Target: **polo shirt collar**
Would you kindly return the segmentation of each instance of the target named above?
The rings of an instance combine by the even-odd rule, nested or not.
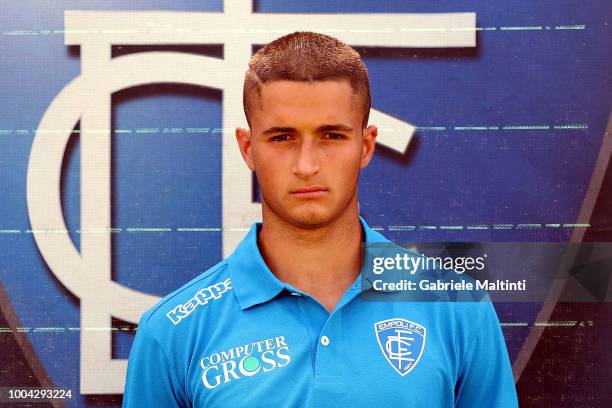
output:
[[[256,222],[251,227],[246,235],[228,259],[229,271],[232,283],[233,291],[242,310],[246,309],[257,304],[265,303],[278,295],[283,289],[294,290],[275,276],[266,264],[257,245],[257,236],[262,226],[262,222]],[[377,242],[391,242],[381,234],[371,229],[363,218],[358,216],[364,233],[366,243]],[[361,287],[361,273],[352,287]]]

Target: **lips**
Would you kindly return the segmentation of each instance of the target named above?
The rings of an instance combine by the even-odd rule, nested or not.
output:
[[[327,191],[327,189],[323,187],[318,186],[314,186],[312,187],[308,187],[296,189],[297,190],[292,191],[292,193],[304,193],[320,191]]]
[[[301,188],[291,191],[291,194],[297,197],[307,198],[310,197],[317,197],[324,194],[328,191],[326,188],[319,186],[312,186],[310,187],[305,187]]]

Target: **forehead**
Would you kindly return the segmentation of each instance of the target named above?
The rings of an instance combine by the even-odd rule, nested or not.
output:
[[[252,117],[253,121],[262,126],[273,125],[291,125],[295,127],[300,124],[318,126],[323,123],[336,123],[345,122],[347,125],[360,120],[361,113],[356,107],[356,97],[348,81],[326,81],[304,82],[279,80],[266,83],[261,85],[260,92]]]

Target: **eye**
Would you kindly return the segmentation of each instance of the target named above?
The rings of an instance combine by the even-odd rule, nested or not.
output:
[[[345,135],[336,133],[329,132],[325,135],[327,139],[336,140],[340,140],[348,138]]]
[[[270,138],[270,141],[274,142],[278,142],[285,141],[289,140],[289,135],[287,134],[280,134],[282,135],[277,135]]]

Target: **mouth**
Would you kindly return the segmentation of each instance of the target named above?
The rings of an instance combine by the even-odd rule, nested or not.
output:
[[[295,197],[304,198],[314,198],[319,197],[327,193],[328,189],[318,186],[313,186],[311,187],[301,188],[291,191],[291,195]]]

